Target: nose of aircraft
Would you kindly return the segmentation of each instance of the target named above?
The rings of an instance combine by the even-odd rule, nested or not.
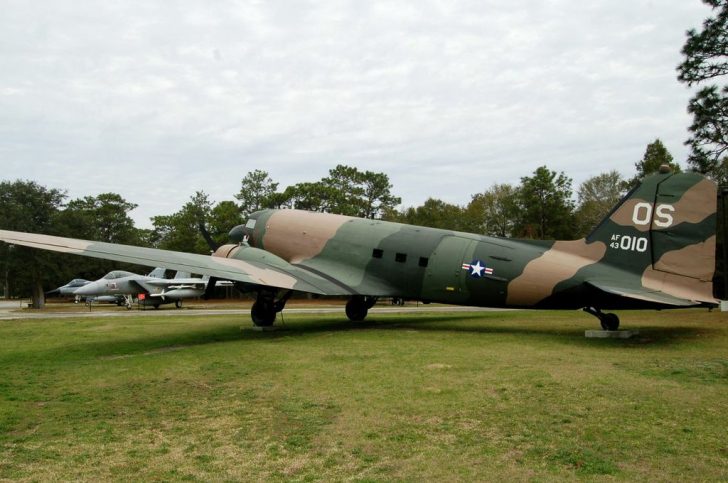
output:
[[[246,235],[245,230],[245,225],[239,225],[231,229],[229,233],[229,240],[233,243],[241,243]]]
[[[92,295],[96,295],[98,291],[99,287],[99,282],[92,282],[85,285],[74,290],[73,293],[75,295],[87,296]]]

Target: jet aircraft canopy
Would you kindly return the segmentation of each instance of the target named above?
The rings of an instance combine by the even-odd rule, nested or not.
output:
[[[110,272],[103,277],[103,279],[108,280],[112,280],[131,276],[136,275],[132,273],[127,271],[120,270],[116,270]]]

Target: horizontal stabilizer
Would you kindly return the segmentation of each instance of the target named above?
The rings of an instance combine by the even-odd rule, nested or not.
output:
[[[700,305],[700,302],[678,298],[662,292],[644,289],[620,287],[597,281],[586,281],[588,285],[607,293],[637,300],[664,305],[669,305],[677,307],[687,307]]]

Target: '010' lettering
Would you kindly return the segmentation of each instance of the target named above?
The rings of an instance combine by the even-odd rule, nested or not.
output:
[[[613,234],[611,238],[610,248],[631,251],[643,252],[647,251],[648,241],[646,237]]]

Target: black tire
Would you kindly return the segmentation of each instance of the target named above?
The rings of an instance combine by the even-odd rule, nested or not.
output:
[[[600,319],[601,325],[603,330],[610,331],[614,331],[618,330],[620,323],[619,319],[617,315],[612,313],[605,313]]]
[[[273,305],[272,304],[259,301],[256,301],[251,308],[251,317],[254,324],[259,327],[268,327],[272,326],[276,318],[276,313]]]
[[[364,320],[368,314],[368,310],[363,300],[355,298],[347,302],[345,310],[346,314],[350,321],[355,322],[359,322]]]
[[[182,303],[181,300],[176,300],[175,303],[175,307],[179,309],[180,308],[182,307]]]
[[[154,303],[153,306],[155,310],[158,309],[159,309],[160,305],[159,303]]]

